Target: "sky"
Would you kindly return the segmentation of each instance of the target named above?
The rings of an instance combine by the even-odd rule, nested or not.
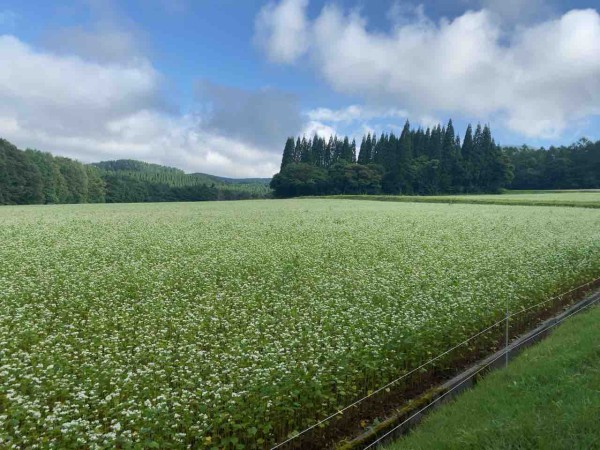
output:
[[[544,146],[569,144],[583,137],[600,140],[600,13],[596,1],[578,0],[428,0],[421,2],[370,0],[255,0],[80,0],[44,1],[0,0],[0,136],[21,148],[35,148],[87,162],[127,158],[173,166],[187,171],[234,177],[269,177],[278,171],[286,136],[346,134],[359,139],[365,133],[397,132],[408,119],[412,125],[426,127],[452,118],[458,132],[464,133],[467,123],[488,123],[498,144]]]

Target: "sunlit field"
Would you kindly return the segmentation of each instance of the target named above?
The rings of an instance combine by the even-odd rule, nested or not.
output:
[[[363,195],[335,196],[339,198],[366,200],[394,201],[403,202],[450,203],[485,204],[513,205],[536,206],[563,206],[596,208],[600,208],[600,190],[589,190],[587,191],[553,191],[545,192],[523,191],[515,191],[503,194],[471,195],[418,196],[368,195]]]
[[[600,213],[597,209],[305,199],[301,200],[194,203],[0,207],[0,447],[108,448],[123,447],[266,448],[324,417],[503,317],[506,301],[514,312],[600,276]]]

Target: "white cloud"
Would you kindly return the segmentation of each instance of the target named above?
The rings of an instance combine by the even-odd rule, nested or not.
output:
[[[405,118],[409,115],[406,111],[395,108],[380,108],[368,107],[357,105],[351,105],[347,107],[335,110],[327,108],[318,108],[311,110],[306,113],[309,118],[314,121],[337,122],[348,122],[373,119],[378,118]]]
[[[188,171],[199,171],[228,176],[270,176],[278,170],[280,155],[218,133],[207,128],[203,117],[172,114],[162,109],[161,76],[145,58],[133,57],[128,61],[97,63],[74,56],[67,56],[39,51],[11,36],[0,36],[0,60],[5,61],[0,72],[0,135],[21,147],[33,147],[90,162],[104,159],[133,158],[180,167]]]
[[[256,32],[255,37],[255,43],[263,49],[270,60],[274,62],[290,63],[306,52],[308,46],[307,21],[305,11],[309,0],[283,0],[278,4],[271,2],[262,8],[257,16],[255,23]]]
[[[362,96],[369,105],[402,104],[414,118],[456,113],[478,117],[484,120],[499,119],[512,130],[531,137],[556,137],[572,122],[600,112],[600,15],[593,9],[571,11],[558,18],[531,25],[511,27],[508,34],[503,21],[487,9],[466,12],[452,21],[442,19],[437,24],[418,11],[408,21],[398,20],[390,32],[378,32],[367,29],[366,20],[356,12],[346,14],[337,7],[328,4],[314,21],[308,22],[310,42],[301,41],[301,48],[306,48],[315,68],[333,88],[342,93]],[[277,15],[264,16],[281,7],[282,3],[263,12],[261,21],[269,21],[277,28]],[[278,48],[279,33],[271,33],[266,48]],[[278,62],[292,62],[302,56],[302,52],[292,52]],[[294,43],[289,41],[295,34],[285,35],[284,46],[294,48]]]
[[[332,136],[338,135],[337,134],[336,130],[332,127],[328,125],[317,120],[310,120],[305,126],[301,134],[310,137],[314,136],[315,134],[320,137],[327,139]]]

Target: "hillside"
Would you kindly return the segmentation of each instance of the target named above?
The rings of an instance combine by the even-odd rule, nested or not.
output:
[[[104,172],[113,173],[120,173],[135,178],[167,184],[171,186],[191,186],[200,184],[253,185],[269,185],[271,178],[232,178],[224,177],[202,173],[196,173],[186,174],[183,170],[171,167],[135,160],[127,159],[104,161],[90,164]]]
[[[35,150],[21,150],[6,140],[0,139],[0,204],[39,204],[125,202],[199,201],[208,200],[228,200],[270,197],[269,179],[232,179],[200,173],[187,174],[180,169],[133,160],[106,161],[84,165],[78,161]]]

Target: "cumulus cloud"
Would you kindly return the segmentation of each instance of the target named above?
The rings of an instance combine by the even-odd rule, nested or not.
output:
[[[309,0],[283,0],[278,4],[271,2],[262,8],[256,18],[255,25],[256,30],[255,43],[263,49],[270,60],[274,62],[291,63],[307,51],[309,38],[307,26],[306,9]]]
[[[305,125],[301,133],[302,135],[310,137],[316,135],[323,138],[328,139],[329,137],[337,135],[336,129],[329,125],[324,123],[317,120],[309,120]]]
[[[205,117],[191,114],[181,115],[171,113],[164,108],[161,96],[161,76],[146,59],[133,57],[127,61],[96,62],[80,57],[40,51],[11,36],[0,36],[0,60],[7,61],[0,72],[0,136],[12,141],[21,147],[33,147],[89,162],[103,159],[132,158],[179,167],[189,171],[200,171],[229,176],[270,176],[278,170],[280,156],[258,146],[218,132],[207,125]]]
[[[327,5],[314,21],[303,20],[309,30],[310,42],[301,39],[300,47],[307,50],[314,66],[331,86],[339,92],[362,96],[369,104],[400,104],[416,116],[422,116],[458,113],[488,120],[492,117],[500,120],[512,130],[531,137],[556,137],[572,121],[600,112],[600,15],[593,9],[570,11],[558,18],[512,28],[509,35],[500,19],[488,9],[468,11],[453,20],[444,19],[434,22],[418,11],[407,21],[398,20],[390,32],[378,32],[368,29],[366,19],[354,11],[348,14],[335,6]],[[271,28],[277,28],[278,15],[270,14],[289,2],[283,2],[262,12],[261,20],[273,24]],[[302,52],[292,52],[285,58],[269,58],[289,64],[301,56]],[[277,48],[280,37],[278,33],[271,33],[266,48]],[[293,33],[285,36],[284,46],[295,47],[289,40],[298,37]]]

